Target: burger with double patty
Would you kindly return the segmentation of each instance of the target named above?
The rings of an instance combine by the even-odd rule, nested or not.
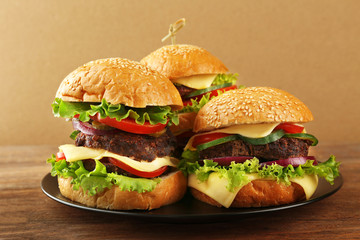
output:
[[[287,204],[310,198],[316,190],[319,176],[332,183],[339,174],[339,163],[335,161],[335,157],[331,156],[326,162],[318,163],[314,156],[308,156],[309,147],[314,146],[318,143],[316,137],[306,132],[303,123],[313,120],[313,115],[303,102],[287,92],[278,89],[265,87],[250,87],[242,89],[231,90],[211,100],[201,109],[196,117],[193,130],[197,133],[190,139],[185,148],[183,155],[184,160],[178,165],[188,176],[188,183],[191,192],[196,199],[220,207],[260,207]]]
[[[176,145],[176,141],[168,126],[179,122],[175,110],[182,108],[181,98],[175,87],[167,78],[139,63],[121,58],[110,58],[90,62],[80,67],[68,75],[62,82],[56,94],[56,98],[52,105],[54,115],[71,120],[74,128],[71,137],[75,140],[75,144],[69,144],[61,145],[57,154],[52,156],[48,161],[52,166],[51,175],[57,177],[61,194],[70,199],[88,206],[101,208],[125,210],[136,209],[152,209],[176,202],[182,198],[186,191],[186,179],[181,171],[176,168],[178,161],[173,155]]]

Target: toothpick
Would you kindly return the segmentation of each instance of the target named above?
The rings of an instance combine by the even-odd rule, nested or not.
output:
[[[171,38],[171,42],[173,46],[175,43],[176,38],[176,34],[181,28],[185,26],[185,18],[182,18],[178,20],[174,23],[172,24],[170,24],[168,36],[167,34],[162,40],[162,42],[166,41],[169,38]]]

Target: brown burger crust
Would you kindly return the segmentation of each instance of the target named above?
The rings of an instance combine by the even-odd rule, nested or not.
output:
[[[78,202],[87,206],[106,209],[121,210],[130,210],[134,209],[149,210],[158,208],[162,206],[174,203],[180,200],[185,194],[187,187],[187,180],[181,171],[177,171],[169,174],[161,178],[161,182],[157,185],[153,191],[149,192],[140,193],[133,191],[121,191],[119,187],[113,185],[111,189],[107,189],[102,192],[95,195],[91,196],[84,192],[80,186],[79,190],[74,190],[71,182],[72,178],[66,178],[58,177],[58,183],[61,194],[73,201]]]
[[[182,100],[177,90],[169,80],[164,76],[137,62],[120,58],[108,58],[106,59],[101,59],[89,62],[78,68],[72,72],[62,81],[56,94],[56,98],[60,98],[65,101],[86,102],[100,102],[104,99],[113,104],[124,104],[129,107],[144,108],[147,106],[173,106],[175,110],[183,107]]]
[[[179,123],[178,125],[172,124],[170,127],[170,131],[174,134],[172,135],[176,136],[186,131],[192,131],[193,126],[197,113],[195,112],[191,112],[189,113],[181,113],[177,116],[179,116]]]
[[[142,59],[140,62],[159,72],[167,77],[171,80],[173,79],[195,75],[204,74],[211,74],[226,73],[228,70],[226,66],[216,57],[206,50],[202,48],[196,46],[190,45],[168,45],[160,48],[151,53],[147,56]]]
[[[273,123],[286,122],[302,123],[312,121],[314,116],[304,103],[294,96],[287,92],[279,89],[267,87],[249,87],[249,88],[230,90],[215,98],[209,102],[199,111],[194,123],[194,132],[210,131],[215,129],[234,125],[243,124]]]
[[[295,183],[291,183],[291,185],[287,186],[284,184],[280,184],[275,181],[269,180],[258,180],[260,179],[252,181],[240,189],[230,207],[236,208],[251,207],[259,207],[274,206],[293,203],[305,199],[305,194],[303,188],[299,184]],[[197,199],[201,201],[217,207],[222,207],[222,205],[207,195],[193,188],[190,188],[191,194]]]

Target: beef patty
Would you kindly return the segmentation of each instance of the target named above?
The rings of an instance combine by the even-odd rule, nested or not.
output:
[[[175,86],[177,89],[182,99],[185,99],[183,98],[192,92],[196,90],[196,89],[191,88],[181,85],[175,84]]]
[[[149,135],[143,134],[137,134],[121,131],[118,133],[110,135],[98,136],[100,135],[88,135],[81,132],[78,135],[75,142],[75,146],[82,146],[92,148],[100,149],[104,149],[114,153],[132,158],[136,160],[143,160],[152,161],[157,157],[172,156],[176,146],[176,139],[168,128],[165,133],[158,137],[154,137]]]
[[[311,141],[302,139],[283,137],[278,140],[268,144],[262,145],[252,145],[241,140],[237,140],[229,142],[208,148],[200,152],[200,159],[209,159],[218,157],[235,156],[253,156],[258,158],[261,160],[271,160],[284,159],[292,157],[308,156],[308,150],[311,145]]]

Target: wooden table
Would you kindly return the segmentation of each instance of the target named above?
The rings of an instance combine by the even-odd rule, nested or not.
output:
[[[0,239],[185,239],[190,237],[197,239],[238,239],[242,238],[257,239],[360,239],[360,145],[324,146],[316,146],[315,154],[320,159],[326,159],[331,154],[335,154],[338,160],[342,162],[341,170],[344,180],[344,185],[337,193],[323,200],[300,207],[273,212],[252,215],[225,222],[211,223],[163,223],[135,218],[89,211],[66,206],[51,199],[44,194],[40,187],[41,179],[50,171],[50,166],[44,162],[49,156],[57,150],[57,146],[0,146]]]

